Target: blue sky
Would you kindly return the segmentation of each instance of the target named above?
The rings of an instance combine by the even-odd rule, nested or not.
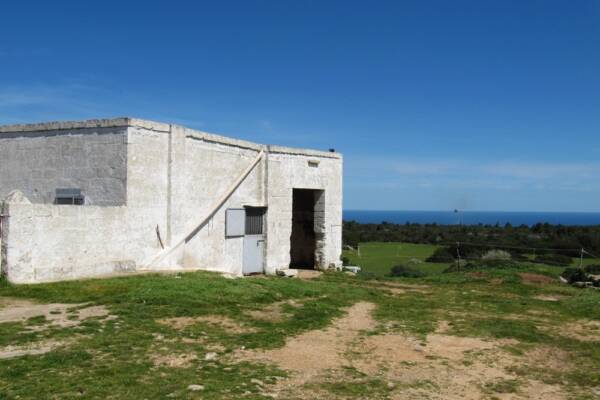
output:
[[[332,147],[345,154],[345,208],[358,209],[576,211],[600,211],[600,1],[354,1],[224,1],[220,2],[148,1],[143,2],[85,1],[22,1],[3,2],[0,12],[0,124],[127,115],[187,125],[198,129],[268,143],[325,149]]]

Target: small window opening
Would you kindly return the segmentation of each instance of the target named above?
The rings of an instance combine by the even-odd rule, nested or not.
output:
[[[85,197],[81,194],[81,189],[69,188],[64,189],[56,189],[55,198],[55,204],[60,205],[83,205],[85,201]]]
[[[245,228],[245,235],[258,235],[263,234],[264,218],[265,213],[266,209],[262,207],[246,207]]]

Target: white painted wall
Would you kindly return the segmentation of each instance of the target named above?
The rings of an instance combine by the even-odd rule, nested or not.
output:
[[[7,230],[7,267],[6,274],[9,281],[16,283],[33,283],[98,276],[135,269],[135,261],[142,256],[144,247],[152,245],[139,235],[134,237],[127,234],[127,207],[105,207],[91,206],[87,207],[34,204],[19,204],[9,203],[6,210],[9,215]]]
[[[182,127],[139,120],[100,120],[99,125],[108,130],[112,121],[120,126],[112,127],[118,132],[126,123],[126,207],[65,206],[9,203],[6,208],[10,216],[5,236],[7,276],[12,282],[26,283],[90,277],[141,269],[161,250],[156,233],[157,225],[165,245],[169,245],[175,238],[194,229],[190,222],[209,212],[211,204],[224,193],[261,150],[269,151],[266,159],[259,163],[226,202],[183,248],[153,268],[164,269],[194,268],[241,274],[243,249],[243,238],[225,238],[225,209],[247,206],[267,206],[266,273],[275,273],[276,269],[287,268],[289,264],[293,188],[320,189],[326,192],[324,266],[338,265],[341,251],[342,189],[342,160],[338,154],[260,145],[196,131]],[[317,161],[318,167],[310,166],[308,161]]]
[[[267,263],[266,272],[272,274],[277,269],[289,265],[290,261],[290,239],[292,228],[292,192],[293,188],[324,190],[325,194],[325,258],[323,267],[339,266],[341,253],[342,199],[342,158],[336,155],[332,158],[325,156],[319,157],[296,154],[291,156],[288,149],[272,146],[268,159],[268,199],[269,207],[267,253]],[[318,161],[318,167],[309,166],[309,161]]]

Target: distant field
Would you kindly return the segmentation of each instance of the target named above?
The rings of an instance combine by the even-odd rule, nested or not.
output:
[[[344,250],[343,256],[348,258],[352,264],[361,266],[364,272],[368,272],[382,276],[388,274],[393,266],[403,264],[411,263],[423,271],[431,274],[440,273],[447,268],[449,264],[433,263],[427,263],[424,260],[431,256],[438,246],[423,244],[370,242],[360,244],[360,256],[357,251]],[[418,260],[416,264],[413,261]]]
[[[396,265],[409,263],[415,267],[429,274],[434,274],[441,273],[450,265],[445,263],[428,263],[424,261],[440,246],[433,245],[392,242],[369,242],[367,243],[361,243],[359,247],[360,251],[356,250],[343,250],[343,256],[348,258],[352,265],[357,265],[361,267],[363,271],[374,274],[379,276],[383,276],[389,273],[391,268]],[[587,258],[583,260],[583,265],[598,264],[600,260]],[[571,266],[578,266],[580,262],[579,258],[574,258]]]

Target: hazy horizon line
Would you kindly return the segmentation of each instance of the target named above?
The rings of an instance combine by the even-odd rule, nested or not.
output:
[[[545,213],[568,214],[600,214],[600,211],[555,211],[537,210],[533,211],[529,210],[519,210],[515,211],[505,210],[457,210],[461,213],[467,212],[480,213]],[[356,211],[379,212],[448,212],[452,213],[456,211],[456,209],[449,209],[427,210],[405,209],[370,209],[348,208],[344,208],[343,211]]]

